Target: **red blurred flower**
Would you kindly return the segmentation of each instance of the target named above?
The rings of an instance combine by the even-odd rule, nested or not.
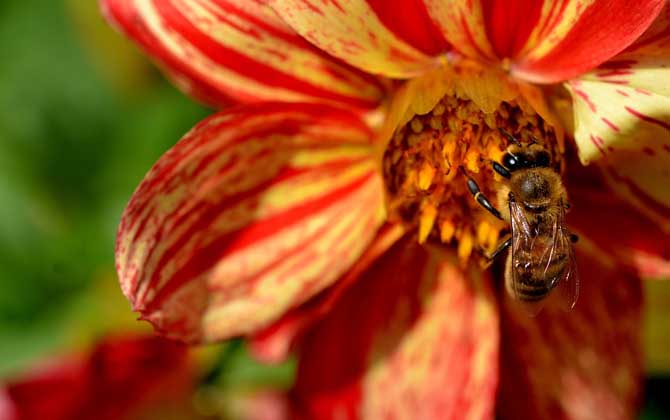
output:
[[[184,91],[213,105],[244,104],[205,119],[159,160],[132,197],[120,224],[116,254],[122,288],[137,310],[163,334],[192,342],[219,340],[238,335],[250,336],[259,357],[277,361],[293,347],[301,357],[297,381],[291,395],[296,417],[428,418],[572,418],[626,418],[632,416],[638,398],[640,375],[640,273],[668,274],[670,217],[670,93],[668,86],[670,51],[670,12],[665,1],[468,2],[456,0],[410,0],[398,3],[369,0],[308,1],[304,0],[102,0],[102,8],[109,21],[140,44]],[[520,136],[538,135],[563,167],[573,210],[568,221],[583,239],[577,247],[583,296],[574,311],[566,315],[549,302],[540,317],[531,319],[496,292],[493,279],[501,276],[465,265],[476,246],[491,249],[505,227],[476,207],[456,169],[461,165],[485,181],[481,188],[492,193],[496,178],[484,162],[500,157],[505,143],[496,127],[509,128]],[[574,141],[583,169],[563,143],[565,133]],[[604,193],[609,185],[618,195]],[[388,187],[396,179],[401,188]]]
[[[29,373],[6,384],[4,391],[6,400],[0,412],[3,419],[30,420],[36,419],[63,420],[98,420],[186,418],[191,417],[179,417],[178,413],[187,406],[192,390],[192,372],[188,361],[186,347],[178,343],[155,337],[117,337],[102,340],[89,355],[64,357],[53,360]]]

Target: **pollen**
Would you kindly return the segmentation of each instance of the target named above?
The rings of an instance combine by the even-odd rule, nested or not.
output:
[[[384,153],[383,168],[388,201],[389,218],[416,229],[418,242],[454,247],[463,265],[478,257],[480,264],[494,250],[509,231],[507,223],[498,219],[479,206],[467,188],[465,173],[475,179],[483,193],[499,208],[501,204],[496,201],[497,191],[506,180],[492,169],[492,161],[500,162],[510,142],[502,133],[501,128],[522,143],[541,142],[554,157],[560,159],[556,138],[553,128],[527,106],[520,107],[514,102],[502,102],[494,112],[485,113],[467,98],[445,95],[430,112],[412,117],[407,124],[396,129]]]

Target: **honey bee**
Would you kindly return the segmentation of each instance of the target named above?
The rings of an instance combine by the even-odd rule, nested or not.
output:
[[[502,131],[511,143],[502,158],[502,163],[492,162],[493,169],[507,180],[498,192],[498,203],[503,211],[498,211],[480,191],[475,181],[468,176],[468,187],[477,202],[495,216],[508,222],[511,227],[511,234],[489,257],[491,261],[511,246],[505,266],[505,286],[508,293],[525,304],[526,309],[533,314],[540,310],[542,301],[557,286],[564,309],[573,309],[578,297],[579,283],[572,243],[578,239],[566,228],[565,213],[569,207],[566,190],[557,171],[552,168],[550,154],[543,146],[534,142],[524,146],[510,134]]]

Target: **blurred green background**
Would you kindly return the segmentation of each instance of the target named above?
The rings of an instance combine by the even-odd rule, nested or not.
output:
[[[116,225],[129,195],[155,160],[195,123],[209,113],[171,88],[134,49],[103,24],[94,1],[3,0],[0,4],[0,221],[0,373],[7,373],[38,355],[58,346],[73,345],[109,328],[136,327],[128,305],[118,292],[113,269],[113,247]]]
[[[198,121],[211,112],[180,94],[130,45],[103,23],[94,0],[1,0],[0,9],[0,380],[24,370],[31,362],[66,349],[84,347],[107,331],[150,330],[138,322],[118,287],[113,267],[113,243],[119,216],[132,191],[157,158]],[[670,359],[670,282],[653,282],[647,285],[649,309],[645,331],[649,380],[644,418],[670,418],[667,399]],[[269,369],[253,365],[238,342],[226,347],[209,349],[220,357],[210,357],[213,373],[227,372],[223,382],[233,384],[262,382],[285,385],[292,365]]]

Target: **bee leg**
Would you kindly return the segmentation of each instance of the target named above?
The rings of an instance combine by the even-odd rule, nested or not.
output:
[[[493,170],[502,176],[508,179],[512,178],[511,177],[511,174],[504,166],[499,163],[495,161],[492,161],[492,166]]]
[[[493,215],[499,219],[503,220],[501,215],[499,211],[493,206],[486,196],[484,196],[475,180],[467,174],[461,166],[461,170],[467,178],[467,185],[470,192],[478,203],[485,209]]]
[[[487,258],[490,262],[494,260],[511,245],[512,241],[512,237],[510,237],[504,241],[500,244],[498,246],[491,255],[490,254]]]

